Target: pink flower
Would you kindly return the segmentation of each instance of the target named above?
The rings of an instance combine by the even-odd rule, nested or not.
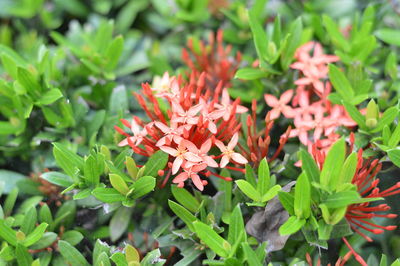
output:
[[[266,102],[269,106],[273,108],[270,113],[270,118],[273,120],[279,117],[281,113],[282,112],[285,117],[289,118],[293,118],[296,114],[294,110],[288,105],[287,105],[290,101],[293,95],[293,90],[286,90],[281,96],[279,100],[274,96],[270,94],[265,94],[264,97]]]
[[[215,107],[219,110],[215,111],[214,110],[214,115],[223,114],[223,116],[222,116],[225,121],[229,120],[233,106],[231,103],[228,91],[225,87],[222,92],[222,97],[220,103],[215,103]],[[245,107],[240,105],[237,105],[236,108],[236,114],[239,114],[247,112],[249,110]]]
[[[198,163],[202,161],[202,159],[197,155],[192,152],[188,151],[190,149],[192,150],[197,149],[195,145],[191,142],[187,140],[181,140],[177,148],[173,148],[166,146],[161,146],[160,149],[174,157],[176,157],[174,161],[173,160],[172,170],[172,174],[176,174],[181,166],[185,160],[189,161],[193,163]]]
[[[179,103],[173,100],[172,104],[172,108],[174,116],[172,117],[171,121],[174,123],[181,123],[193,125],[197,124],[200,118],[196,116],[199,111],[203,108],[203,104],[198,104],[194,106],[192,106],[189,110],[185,111]]]
[[[222,142],[218,140],[215,140],[215,143],[218,147],[222,153],[223,155],[221,159],[220,166],[222,168],[226,166],[232,158],[236,163],[240,164],[244,164],[248,163],[247,159],[243,156],[241,154],[237,153],[233,150],[236,145],[238,141],[238,133],[235,133],[230,141],[226,147]]]
[[[201,191],[203,191],[205,183],[206,185],[208,181],[201,180],[198,174],[198,172],[199,172],[203,170],[207,167],[207,164],[203,163],[201,164],[193,165],[187,168],[185,166],[183,169],[184,171],[182,172],[174,178],[172,182],[178,184],[178,187],[183,187],[185,182],[188,178],[192,179],[193,182],[196,187]]]
[[[144,137],[147,136],[148,132],[147,131],[145,126],[145,128],[141,130],[140,127],[134,119],[133,119],[131,123],[124,119],[121,119],[121,122],[126,126],[130,128],[133,134],[133,136],[130,136],[126,138],[117,144],[119,145],[117,146],[125,146],[129,144],[128,142],[128,138],[130,142],[137,146],[138,145],[142,142]]]
[[[177,124],[173,123],[172,122],[171,127],[169,127],[162,123],[157,121],[158,122],[155,122],[156,127],[160,129],[164,134],[164,136],[157,141],[156,146],[162,146],[166,144],[167,143],[169,144],[173,139],[175,143],[179,143],[182,139],[181,135],[183,134],[185,129],[188,130],[190,129],[190,124],[188,127],[187,125],[183,126],[177,127]]]

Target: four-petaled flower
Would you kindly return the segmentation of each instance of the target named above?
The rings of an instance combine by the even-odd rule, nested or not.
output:
[[[281,96],[279,100],[274,96],[270,94],[265,94],[264,97],[266,102],[269,106],[273,108],[270,112],[270,119],[274,120],[280,116],[281,112],[283,113],[285,117],[289,118],[293,118],[296,114],[294,110],[288,104],[292,98],[293,94],[293,90],[286,90]]]
[[[231,159],[235,162],[239,164],[244,164],[248,163],[248,160],[243,156],[239,153],[234,152],[233,148],[237,145],[238,139],[238,133],[235,133],[230,141],[226,146],[220,141],[215,139],[215,143],[222,153],[223,155],[221,159],[220,166],[222,168],[226,166],[229,162]]]
[[[202,161],[202,159],[197,155],[190,151],[188,150],[193,150],[197,149],[195,145],[191,142],[187,140],[182,139],[179,143],[177,147],[175,149],[168,146],[161,146],[160,149],[174,157],[175,157],[175,159],[172,166],[172,174],[176,174],[179,170],[184,161],[185,160],[186,160],[193,163],[198,163]]]

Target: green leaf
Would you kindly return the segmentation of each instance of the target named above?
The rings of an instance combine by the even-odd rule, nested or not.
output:
[[[298,17],[290,26],[289,35],[288,35],[286,43],[284,47],[282,47],[281,64],[282,68],[286,71],[289,67],[294,58],[294,55],[301,42],[301,38],[303,30],[302,21],[301,22],[301,17]]]
[[[276,185],[274,186],[267,191],[268,192],[264,194],[261,199],[261,202],[266,202],[270,200],[275,197],[280,190],[281,190],[281,186],[280,185]]]
[[[115,213],[112,218],[109,225],[110,235],[111,241],[115,242],[116,241],[125,233],[130,221],[131,221],[131,215],[133,211],[133,208],[129,208],[121,206]]]
[[[253,80],[263,78],[268,76],[268,74],[267,72],[262,70],[263,69],[246,67],[247,68],[242,68],[237,71],[234,78],[246,80]]]
[[[200,206],[200,204],[195,197],[184,188],[180,188],[176,186],[171,186],[171,190],[173,195],[178,202],[190,211],[194,213],[195,213],[199,210]]]
[[[294,205],[294,211],[297,217],[302,218],[307,218],[310,216],[311,212],[311,189],[309,181],[307,175],[303,172],[298,178],[295,186]]]
[[[195,229],[192,223],[198,219],[186,209],[180,205],[170,200],[168,200],[168,204],[172,211],[185,223],[192,232],[195,232]]]
[[[119,35],[112,41],[107,50],[105,54],[105,56],[108,60],[106,67],[106,69],[110,71],[114,69],[116,67],[122,53],[124,45],[124,40],[122,35]]]
[[[344,73],[339,70],[335,65],[331,64],[329,66],[329,78],[337,92],[340,94],[343,99],[347,101],[351,101],[354,96],[354,91],[349,81],[344,74]]]
[[[139,253],[133,246],[129,245],[128,244],[125,248],[125,254],[126,260],[129,264],[131,262],[135,262],[140,263],[140,257]]]
[[[291,193],[282,191],[279,191],[278,194],[279,201],[280,201],[282,205],[291,216],[293,216],[295,215],[294,208],[294,197]]]
[[[120,193],[116,190],[112,188],[104,188],[98,187],[92,191],[92,195],[96,197],[99,200],[106,203],[121,202],[125,200],[126,199],[125,196]]]
[[[155,177],[158,176],[158,171],[164,169],[168,161],[168,159],[169,155],[163,151],[159,150],[152,155],[150,157],[148,160],[145,165],[145,169],[142,175]]]
[[[251,10],[248,14],[249,19],[249,23],[253,38],[253,40],[260,63],[268,59],[267,50],[268,52],[268,39],[266,33],[262,27],[257,14],[256,15],[257,10]]]
[[[67,242],[59,239],[58,244],[59,250],[64,259],[68,262],[73,266],[78,266],[89,265],[89,264],[84,257],[77,249]]]
[[[365,118],[357,108],[351,104],[345,101],[342,102],[342,103],[348,113],[353,120],[362,128],[366,128],[366,123]]]
[[[242,242],[242,248],[244,252],[245,256],[249,266],[260,266],[264,265],[258,260],[258,257],[254,250],[250,247],[249,243],[244,242],[243,244]]]
[[[336,185],[333,186],[337,186],[336,187],[346,183],[351,183],[352,180],[355,174],[358,160],[358,157],[356,152],[352,152],[347,158],[343,165],[339,178]]]
[[[10,244],[14,246],[16,246],[17,242],[16,236],[16,232],[6,225],[5,220],[0,219],[0,237]]]
[[[393,149],[388,151],[388,155],[393,164],[394,164],[398,167],[400,167],[400,150],[398,149]]]
[[[76,168],[81,169],[83,168],[84,164],[84,159],[79,156],[71,151],[64,145],[60,143],[53,143],[53,154],[55,158],[58,165],[64,170],[66,174],[73,178],[75,176]]]
[[[320,181],[320,172],[318,167],[311,155],[306,151],[307,150],[302,149],[300,151],[300,158],[302,163],[302,167],[303,171],[307,174],[307,176],[310,180],[311,184],[313,182],[319,183]]]
[[[324,240],[329,240],[331,235],[332,229],[333,231],[333,226],[331,224],[327,224],[322,220],[320,220],[318,224],[318,233],[319,239]]]
[[[361,198],[358,192],[354,191],[340,191],[342,192],[337,192],[328,196],[326,200],[322,203],[325,205],[329,208],[339,208],[347,206],[353,204],[374,201],[382,199],[380,198]]]
[[[119,175],[115,174],[109,174],[109,177],[111,184],[115,190],[116,189],[119,192],[124,195],[127,195],[129,191],[129,189],[127,185],[123,179]]]
[[[345,146],[345,142],[343,138],[341,138],[332,145],[327,154],[320,177],[320,183],[323,188],[328,189],[334,190],[336,188],[331,185],[334,185],[336,181],[335,179],[339,178],[339,175],[341,171],[345,156],[346,149]]]
[[[53,244],[57,239],[58,235],[56,233],[52,232],[45,232],[39,241],[38,241],[29,248],[35,250],[46,248]]]
[[[387,144],[389,147],[393,148],[397,146],[399,144],[400,140],[400,124],[399,122],[391,135],[389,140]]]
[[[62,92],[58,89],[52,89],[48,91],[41,96],[39,100],[35,102],[35,104],[40,105],[49,105],[53,103],[62,97],[64,97],[63,96]]]
[[[31,246],[32,245],[41,239],[45,231],[48,226],[49,225],[45,223],[41,223],[40,225],[35,228],[33,232],[29,234],[23,242],[23,245],[27,247]]]
[[[8,196],[7,196],[5,201],[3,205],[3,208],[5,216],[9,216],[11,213],[13,209],[17,199],[19,191],[17,187],[15,187],[15,188],[11,190]]]
[[[248,197],[254,201],[259,202],[261,201],[261,196],[259,192],[248,182],[244,180],[237,180],[235,182],[241,191]]]
[[[239,241],[238,238],[244,238],[245,241],[246,239],[246,233],[244,228],[244,224],[243,217],[241,212],[240,205],[237,205],[233,210],[230,216],[229,223],[228,241],[232,246],[237,241]]]
[[[381,131],[385,125],[390,125],[396,118],[398,116],[399,110],[396,105],[392,107],[388,108],[383,114],[381,118],[379,120],[376,126],[371,132],[373,133]]]
[[[262,197],[268,190],[270,182],[270,173],[268,163],[266,159],[264,158],[260,163],[258,169],[258,177],[257,190]]]
[[[17,186],[17,182],[26,178],[27,177],[19,173],[7,170],[0,169],[0,182],[4,182],[3,193],[6,194],[10,193],[11,190]]]
[[[396,29],[388,28],[379,28],[375,33],[376,37],[386,43],[397,46],[400,46],[400,31]]]
[[[93,185],[96,186],[98,185],[100,180],[100,176],[104,170],[104,161],[101,161],[93,155],[89,155],[85,160],[84,165],[84,174],[87,181],[89,185]]]
[[[245,175],[246,181],[252,185],[254,187],[258,186],[256,181],[254,169],[249,165],[251,164],[246,164],[245,167]]]
[[[32,92],[30,93],[36,96],[40,95],[40,93],[42,89],[40,85],[37,81],[36,78],[31,72],[24,68],[18,67],[17,71],[18,81],[26,90],[28,92]]]
[[[15,252],[15,256],[17,260],[18,265],[21,266],[31,266],[31,265],[33,261],[31,254],[29,253],[27,248],[25,246],[18,244],[17,245]]]
[[[290,235],[295,233],[298,231],[305,225],[306,221],[305,219],[300,219],[295,216],[291,216],[279,229],[279,234],[283,236],[286,235]]]
[[[74,230],[71,230],[67,231],[63,234],[61,239],[68,242],[70,244],[74,246],[80,243],[83,238],[83,234],[78,231]]]
[[[194,221],[193,224],[196,233],[201,240],[212,250],[218,255],[222,257],[228,257],[231,247],[231,245],[224,239],[220,236],[212,229],[208,225],[203,223],[199,221]]]
[[[323,18],[323,23],[328,33],[328,35],[331,39],[335,46],[336,46],[347,52],[350,50],[350,46],[348,42],[341,33],[337,25],[329,16],[325,15],[323,15],[322,20]]]
[[[154,190],[156,184],[156,180],[154,177],[150,176],[143,176],[139,178],[133,185],[134,190],[133,199],[136,199],[141,197],[145,195]]]
[[[28,234],[33,230],[37,221],[37,214],[36,209],[35,207],[31,207],[26,213],[20,229],[23,232],[27,235]]]
[[[44,172],[46,173],[42,173],[40,177],[49,182],[56,185],[63,187],[68,187],[74,184],[70,176],[63,174],[59,172]]]

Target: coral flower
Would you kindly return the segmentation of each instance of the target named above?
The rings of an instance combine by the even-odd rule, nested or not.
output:
[[[274,96],[270,94],[265,94],[264,97],[266,102],[269,106],[273,108],[271,111],[270,117],[272,120],[277,119],[280,115],[282,112],[285,117],[289,118],[293,118],[296,114],[294,110],[288,104],[292,98],[293,96],[293,90],[286,90],[281,96],[279,100]]]
[[[247,159],[240,154],[233,151],[234,147],[237,145],[238,141],[238,133],[234,134],[230,142],[229,142],[226,147],[221,141],[217,140],[216,139],[215,143],[222,153],[223,155],[221,159],[220,166],[222,168],[226,166],[232,158],[234,162],[235,162],[239,164],[244,164],[248,163]]]

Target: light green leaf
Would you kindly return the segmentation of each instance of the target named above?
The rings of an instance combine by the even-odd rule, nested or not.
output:
[[[294,211],[297,217],[302,218],[307,218],[310,216],[311,212],[311,189],[309,181],[307,175],[303,172],[298,178],[295,186],[294,207]]]
[[[194,221],[193,224],[196,233],[201,240],[212,250],[217,254],[222,257],[228,257],[229,253],[231,249],[231,245],[224,239],[220,236],[209,226],[199,221]]]
[[[244,180],[237,180],[235,182],[241,191],[248,197],[254,201],[258,202],[261,201],[261,196],[259,192],[248,182]]]

